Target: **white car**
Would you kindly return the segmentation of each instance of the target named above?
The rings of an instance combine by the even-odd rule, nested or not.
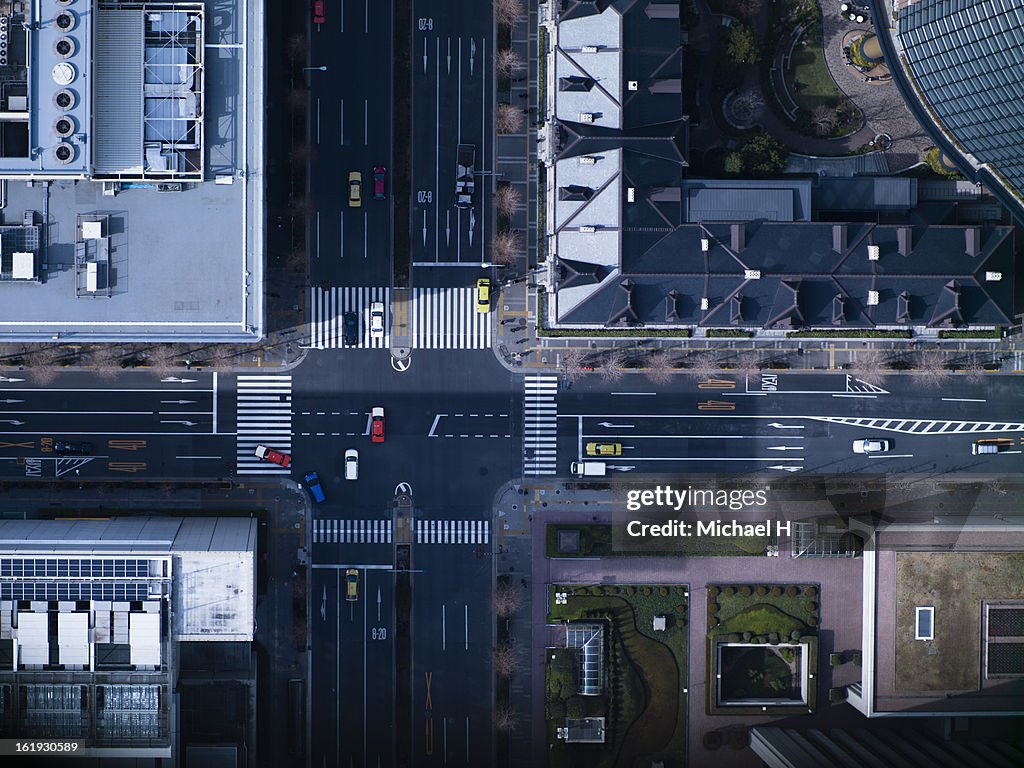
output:
[[[890,444],[889,440],[883,439],[861,439],[853,442],[852,447],[853,452],[859,454],[882,452],[886,452],[890,450]]]
[[[371,338],[383,338],[385,331],[385,315],[384,304],[380,302],[376,302],[371,304],[369,312],[370,312],[369,330]]]
[[[358,463],[359,459],[357,449],[346,449],[344,456],[344,479],[353,481],[358,480]]]

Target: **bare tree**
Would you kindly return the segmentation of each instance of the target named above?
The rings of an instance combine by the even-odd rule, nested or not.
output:
[[[576,348],[570,348],[561,354],[560,360],[564,375],[567,381],[571,383],[576,381],[583,377],[585,373],[583,362],[586,354],[583,350]]]
[[[619,350],[612,350],[604,356],[599,370],[601,381],[607,383],[614,383],[619,381],[624,377],[625,373],[623,366],[625,359],[625,353]]]
[[[524,114],[522,110],[510,104],[499,104],[496,109],[494,121],[495,127],[499,134],[512,134],[520,132],[525,125]]]
[[[848,367],[856,376],[872,383],[878,382],[885,374],[885,365],[888,360],[887,354],[875,349],[867,349],[856,352]]]
[[[823,104],[814,109],[811,115],[810,124],[815,134],[820,137],[824,137],[829,136],[839,123],[839,115],[836,107]]]
[[[520,190],[510,183],[503,183],[498,186],[494,196],[494,204],[499,214],[509,217],[514,213],[520,204],[522,196]]]
[[[294,144],[289,152],[289,159],[293,165],[301,167],[308,165],[315,159],[316,151],[314,146],[304,142]]]
[[[654,352],[648,359],[646,374],[652,383],[659,385],[664,385],[671,382],[673,373],[673,366],[671,357],[669,353],[664,351]]]
[[[508,678],[520,666],[520,654],[514,642],[507,642],[498,645],[494,650],[492,660],[494,672],[501,677]]]
[[[498,75],[505,77],[510,77],[525,66],[521,56],[515,51],[511,49],[499,49],[495,55],[495,68]]]
[[[920,353],[914,362],[914,368],[916,372],[918,381],[927,388],[937,388],[950,379],[952,372],[947,366],[944,355],[939,350],[934,350]]]
[[[510,27],[517,23],[523,17],[524,11],[522,0],[494,0],[494,15],[496,23],[503,26]]]
[[[707,380],[714,377],[722,369],[715,353],[709,350],[704,350],[688,358],[688,374],[695,378],[703,380]]]
[[[754,350],[748,350],[737,355],[732,362],[734,370],[738,373],[745,376],[759,373],[762,367],[762,362],[760,354]]]
[[[295,114],[299,114],[308,110],[309,100],[309,92],[304,88],[295,87],[288,90],[286,94],[286,103],[290,111]]]
[[[507,618],[519,610],[522,605],[522,598],[519,589],[507,582],[499,582],[496,586],[492,598],[492,608],[495,615],[500,618]]]
[[[183,352],[178,347],[168,344],[160,344],[150,348],[146,352],[146,356],[149,366],[157,373],[168,373],[180,368],[183,357]]]
[[[288,57],[293,62],[298,62],[304,60],[309,48],[307,39],[304,35],[298,34],[294,34],[289,37],[287,43]]]
[[[494,713],[494,721],[496,729],[502,733],[510,733],[514,731],[518,725],[518,717],[510,707],[502,705],[497,708]]]
[[[289,197],[288,208],[288,215],[292,218],[303,219],[313,214],[316,209],[310,199],[302,195]]]
[[[519,237],[514,232],[504,231],[496,233],[492,238],[491,247],[491,258],[494,263],[501,265],[507,265],[512,264],[519,255],[521,251],[521,245]]]
[[[90,348],[87,354],[87,359],[94,367],[96,373],[102,378],[111,379],[116,377],[127,352],[125,347],[118,345],[97,345]]]
[[[42,347],[30,348],[29,356],[30,370],[34,381],[38,384],[46,384],[52,382],[62,370],[62,364],[66,362],[69,356],[69,352],[65,347],[58,345],[51,345]]]

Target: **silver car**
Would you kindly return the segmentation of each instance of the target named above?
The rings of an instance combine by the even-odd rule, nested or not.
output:
[[[369,329],[371,338],[383,338],[385,331],[385,311],[383,302],[373,302],[370,307],[370,316]]]
[[[357,449],[346,449],[344,456],[344,479],[353,481],[358,480],[358,466],[359,458]]]
[[[890,450],[890,442],[886,439],[861,439],[853,442],[852,449],[854,453],[863,454],[869,453],[886,452]]]

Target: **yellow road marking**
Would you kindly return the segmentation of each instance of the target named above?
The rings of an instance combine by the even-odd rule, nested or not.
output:
[[[113,471],[134,473],[146,471],[147,467],[147,463],[143,462],[108,462],[107,466],[108,470]]]
[[[147,444],[147,440],[108,440],[108,448],[114,450],[114,449],[125,450],[137,450],[145,448]]]
[[[31,449],[35,447],[34,440],[29,442],[22,443],[4,442],[0,442],[0,448],[24,448]],[[43,450],[52,450],[52,446],[51,448]]]
[[[705,411],[730,411],[735,410],[735,403],[724,401],[718,401],[710,400],[708,401],[698,402],[698,410]]]
[[[736,385],[735,381],[722,379],[709,379],[697,385],[699,389],[734,389]]]

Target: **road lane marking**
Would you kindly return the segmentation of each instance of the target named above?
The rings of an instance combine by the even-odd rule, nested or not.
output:
[[[802,440],[806,437],[802,435],[777,435],[773,434],[755,435],[694,435],[690,434],[670,435],[639,435],[631,434],[627,436],[631,439],[708,439],[739,439]],[[586,433],[582,437],[607,438],[611,435],[603,434],[594,434]]]
[[[884,454],[879,456],[871,455],[868,456],[869,459],[876,459],[899,458],[909,458],[914,456],[914,454]]]
[[[446,650],[446,608],[445,604],[442,604],[442,651]],[[428,702],[429,700],[429,692],[428,694]]]
[[[629,461],[650,461],[654,462],[665,461],[766,461],[779,461],[780,457],[776,456],[772,457],[640,457],[628,456]],[[786,458],[787,461],[803,461],[803,457],[793,457],[791,456]]]
[[[224,458],[221,456],[176,456],[175,459],[188,460],[218,460]]]
[[[655,392],[611,392],[610,395],[617,396],[627,396],[631,395],[644,396],[655,396],[658,394]]]
[[[464,628],[465,633],[464,638],[465,644],[465,648],[468,652],[468,604],[464,604]]]
[[[832,397],[841,398],[848,398],[871,399],[877,399],[878,395],[858,394],[830,393]]]
[[[983,403],[988,401],[986,399],[964,398],[942,398],[942,401],[951,402],[978,402]]]

